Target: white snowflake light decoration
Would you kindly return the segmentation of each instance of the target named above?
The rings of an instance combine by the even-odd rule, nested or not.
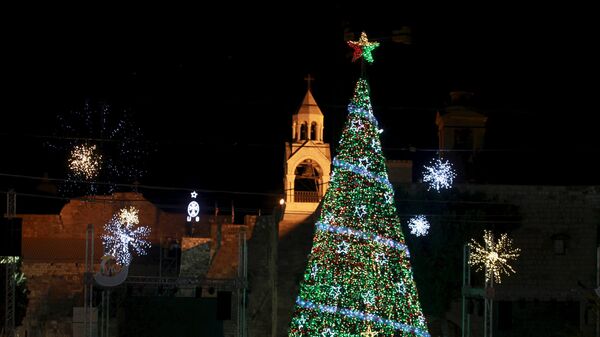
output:
[[[445,160],[445,162],[440,159],[435,159],[430,166],[424,166],[425,172],[424,170],[423,182],[428,183],[429,185],[428,189],[432,188],[438,191],[443,188],[451,188],[456,174],[450,162]]]
[[[138,214],[138,210],[131,206],[129,209],[122,209],[104,226],[105,232],[102,237],[105,254],[114,256],[120,265],[130,265],[132,257],[131,250],[135,251],[136,255],[146,255],[146,248],[150,248],[150,242],[146,240],[150,233],[149,227],[135,227],[139,223]]]
[[[69,168],[76,177],[83,178],[87,180],[93,179],[99,174],[102,158],[102,157],[96,150],[96,145],[88,145],[82,144],[80,145],[76,145],[71,151],[69,159]]]
[[[428,234],[428,231],[430,227],[429,223],[424,215],[418,215],[408,220],[408,225],[410,229],[410,233],[418,237],[419,236],[424,236]]]
[[[480,244],[473,239],[469,245],[470,249],[469,260],[469,265],[477,267],[476,271],[484,269],[485,273],[486,282],[493,281],[501,282],[501,274],[509,275],[516,272],[508,263],[511,260],[515,260],[520,254],[520,248],[512,248],[512,241],[505,232],[496,243],[494,240],[493,233],[487,230],[484,233],[484,245]]]

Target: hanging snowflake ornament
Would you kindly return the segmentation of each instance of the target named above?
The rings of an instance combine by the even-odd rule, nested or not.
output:
[[[132,250],[138,255],[146,255],[146,249],[150,247],[150,242],[146,240],[150,233],[149,227],[136,227],[135,225],[139,223],[138,216],[138,210],[131,206],[129,209],[121,209],[118,214],[114,215],[108,223],[104,227],[105,232],[102,237],[105,254],[114,256],[121,266],[130,265],[132,257]]]
[[[510,275],[511,272],[516,273],[514,269],[508,264],[510,260],[515,260],[520,254],[520,248],[512,248],[512,241],[506,233],[501,234],[499,241],[494,241],[493,232],[486,230],[484,233],[484,246],[472,239],[469,245],[470,250],[469,259],[469,265],[477,267],[476,271],[485,270],[485,274],[486,282],[493,281],[501,282],[501,274]]]
[[[430,227],[430,225],[428,221],[424,215],[418,215],[408,220],[408,225],[410,229],[410,233],[418,237],[427,235]]]
[[[443,188],[447,189],[451,188],[456,174],[450,162],[445,160],[445,162],[440,159],[436,159],[432,161],[431,166],[424,166],[423,182],[429,184],[428,190],[432,188],[439,192]]]

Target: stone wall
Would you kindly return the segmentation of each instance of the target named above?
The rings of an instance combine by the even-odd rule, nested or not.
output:
[[[158,246],[163,237],[181,237],[185,230],[185,216],[181,214],[170,214],[162,211],[137,193],[116,193],[110,196],[99,196],[83,200],[72,200],[66,204],[58,215],[45,215],[23,214],[17,215],[23,219],[23,256],[22,269],[28,281],[29,295],[29,304],[23,326],[29,336],[71,336],[72,332],[71,322],[73,306],[83,306],[83,276],[85,257],[85,237],[88,224],[94,224],[94,261],[99,261],[103,254],[101,238],[104,224],[122,207],[135,206],[139,211],[140,224],[151,228],[150,240],[153,246]],[[156,267],[148,268],[155,272]],[[94,270],[98,270],[97,263]]]

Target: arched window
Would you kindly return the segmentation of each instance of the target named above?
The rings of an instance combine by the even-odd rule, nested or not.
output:
[[[300,131],[300,140],[307,140],[308,134],[308,127],[307,122],[303,122],[305,123],[302,123]]]
[[[312,122],[311,124],[310,137],[311,140],[316,140],[317,138],[317,124],[316,122]]]
[[[318,202],[321,196],[322,170],[320,166],[314,161],[310,159],[306,159],[295,168],[295,179],[294,184],[295,196],[294,200],[297,202]]]

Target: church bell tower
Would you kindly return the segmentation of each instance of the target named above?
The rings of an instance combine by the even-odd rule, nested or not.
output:
[[[292,117],[292,142],[286,142],[286,157],[284,183],[286,210],[286,214],[294,213],[301,214],[310,214],[314,212],[327,189],[329,181],[331,160],[330,145],[323,142],[324,117],[311,92],[310,83],[312,79],[310,75],[306,78],[308,85],[308,90],[299,109]]]

